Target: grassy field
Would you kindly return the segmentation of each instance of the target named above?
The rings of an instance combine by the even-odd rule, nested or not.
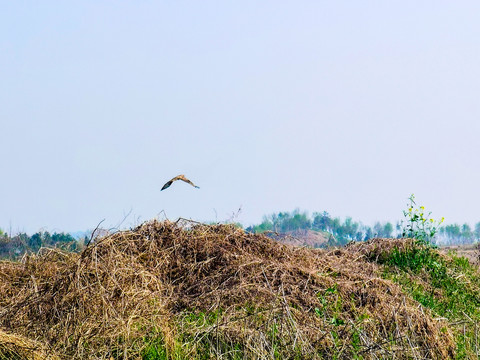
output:
[[[479,352],[477,323],[480,318],[480,275],[476,267],[464,258],[420,244],[412,239],[375,239],[362,243],[353,243],[343,248],[320,250],[281,244],[265,236],[246,233],[233,225],[207,225],[190,222],[163,222],[151,221],[131,230],[116,233],[100,239],[78,254],[45,249],[18,262],[0,261],[0,359],[291,359],[477,359]]]

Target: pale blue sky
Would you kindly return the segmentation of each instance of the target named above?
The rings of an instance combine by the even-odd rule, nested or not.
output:
[[[445,216],[447,222],[480,222],[480,171],[477,160],[480,154],[480,2],[476,1],[50,1],[17,1],[3,2],[0,14],[0,107],[2,170],[0,194],[0,227],[17,231],[71,231],[89,229],[105,218],[105,226],[114,226],[131,210],[125,226],[166,213],[169,218],[185,217],[201,221],[226,220],[241,207],[241,213],[234,219],[247,225],[260,222],[264,214],[298,208],[312,212],[326,210],[336,216],[350,216],[367,224],[400,219],[408,197],[411,193],[437,217]],[[160,193],[164,181],[183,173],[201,187],[197,190],[181,182]]]

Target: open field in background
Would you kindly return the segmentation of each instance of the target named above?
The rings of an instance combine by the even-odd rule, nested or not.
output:
[[[480,266],[480,252],[478,244],[470,244],[466,245],[460,245],[442,246],[438,249],[443,253],[447,253],[445,254],[451,253],[456,255],[460,257],[464,257],[468,259],[473,265]]]
[[[21,262],[0,261],[0,359],[261,359],[475,359],[479,356],[480,275],[476,267],[463,258],[418,243],[412,239],[374,239],[334,249],[313,249],[279,243],[264,235],[248,233],[233,225],[207,225],[190,222],[151,221],[131,230],[118,232],[97,240],[80,253],[69,253],[54,249],[43,249],[36,255],[25,256]]]

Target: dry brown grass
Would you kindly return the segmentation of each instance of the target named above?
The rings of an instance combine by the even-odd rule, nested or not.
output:
[[[194,358],[199,351],[207,351],[213,359],[235,349],[245,358],[328,358],[334,355],[347,359],[356,354],[365,358],[389,358],[402,359],[447,358],[453,356],[454,342],[446,323],[432,318],[430,312],[404,294],[398,285],[381,278],[381,269],[373,262],[366,261],[365,254],[381,247],[392,246],[393,241],[374,241],[331,251],[307,249],[280,244],[263,235],[249,234],[231,225],[204,225],[186,221],[172,222],[151,221],[132,230],[119,232],[102,238],[79,254],[69,254],[55,250],[44,250],[35,256],[25,257],[22,263],[0,262],[0,327],[13,334],[41,342],[47,350],[63,359],[137,359],[149,344],[147,337],[161,336],[170,354],[181,351],[185,358]],[[216,314],[213,321],[202,320],[201,314]],[[198,314],[193,319],[187,314]]]
[[[21,336],[7,333],[0,329],[0,360],[23,360],[27,359],[32,360],[57,360],[58,357],[45,349],[43,345],[39,343]]]

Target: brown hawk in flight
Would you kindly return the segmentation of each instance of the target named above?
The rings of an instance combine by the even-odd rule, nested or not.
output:
[[[183,175],[178,175],[164,184],[161,190],[161,191],[166,189],[171,186],[174,181],[181,180],[195,187],[196,188],[200,188],[197,186]]]

